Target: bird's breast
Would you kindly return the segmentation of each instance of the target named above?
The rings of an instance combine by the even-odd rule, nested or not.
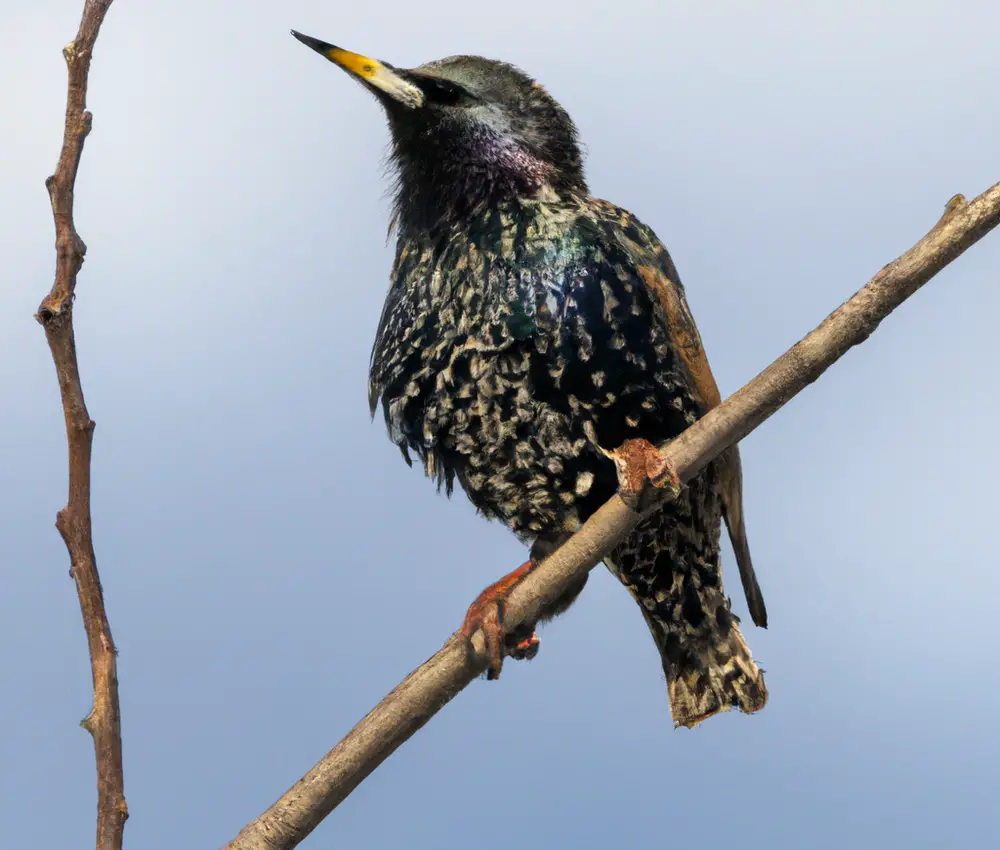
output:
[[[626,255],[616,248],[614,237],[602,238],[590,221],[561,212],[516,216],[494,211],[476,226],[439,240],[400,241],[392,280],[373,352],[370,385],[372,405],[380,399],[392,440],[422,459],[428,472],[449,486],[456,476],[476,506],[528,535],[543,530],[569,530],[615,490],[614,466],[601,451],[639,434],[655,441],[684,429],[692,409],[662,324],[655,322],[649,295]]]

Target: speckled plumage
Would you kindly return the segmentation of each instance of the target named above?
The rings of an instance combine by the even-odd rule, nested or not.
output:
[[[380,402],[391,437],[409,462],[414,455],[450,494],[456,480],[479,511],[504,523],[541,555],[578,528],[617,488],[616,464],[605,454],[634,436],[658,443],[677,435],[720,401],[673,262],[653,232],[626,211],[588,195],[571,120],[542,87],[510,66],[475,57],[454,57],[394,75],[420,89],[421,107],[404,107],[382,94],[392,131],[399,180],[395,218],[399,238],[391,282],[372,353],[369,396],[373,416]],[[730,527],[754,618],[764,625],[764,607],[752,570],[743,526],[739,456],[733,449],[689,483],[675,502],[643,521],[606,561],[637,601],[660,651],[675,723],[689,725],[734,705],[749,713],[763,707],[767,694],[761,671],[754,664],[723,590],[719,550],[722,517]]]
[[[501,520],[528,543],[553,541],[573,531],[616,491],[615,466],[603,453],[638,435],[656,443],[679,434],[703,412],[670,334],[665,314],[639,269],[681,290],[669,256],[649,230],[624,211],[590,197],[567,202],[519,201],[484,211],[476,220],[430,239],[400,238],[390,291],[373,352],[370,386],[371,409],[381,400],[390,434],[408,456],[412,451],[449,491],[455,478],[481,513]],[[715,468],[709,467],[664,512],[645,521],[609,558],[609,566],[639,602],[662,655],[677,722],[703,717],[737,700],[746,711],[764,704],[763,679],[750,659],[722,590],[719,557],[721,501]],[[735,670],[747,693],[727,695],[724,679]]]
[[[653,321],[654,304],[636,267],[661,262],[654,236],[625,212],[590,198],[566,202],[520,201],[491,207],[471,221],[429,238],[403,236],[399,240],[391,287],[374,346],[369,384],[372,413],[380,399],[391,436],[405,451],[412,450],[450,491],[455,476],[474,504],[487,516],[500,519],[526,540],[572,531],[616,490],[616,468],[596,448],[615,449],[631,435],[655,441],[675,435],[697,419],[698,409],[681,373],[663,322]]]

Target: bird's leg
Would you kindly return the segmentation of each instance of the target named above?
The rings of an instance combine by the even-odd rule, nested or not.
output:
[[[538,563],[534,560],[530,560],[485,589],[470,606],[460,631],[466,638],[471,638],[481,628],[485,638],[487,655],[490,660],[486,678],[493,680],[499,677],[505,652],[518,659],[531,659],[537,653],[539,642],[533,628],[527,637],[523,633],[526,629],[519,630],[508,636],[503,623],[503,603],[509,593]]]
[[[658,490],[665,490],[675,496],[680,490],[682,485],[675,467],[652,443],[642,438],[632,438],[624,442],[617,450],[605,453],[615,462],[618,474],[620,495],[634,509],[641,509],[642,498],[648,483]]]

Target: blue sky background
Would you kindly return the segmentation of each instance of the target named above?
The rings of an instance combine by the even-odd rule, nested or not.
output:
[[[740,386],[927,230],[955,191],[974,196],[1000,178],[998,4],[986,2],[569,3],[521,0],[481,6],[450,0],[409,3],[117,2],[98,41],[89,97],[95,119],[78,182],[77,226],[90,248],[77,295],[78,348],[95,432],[94,514],[97,550],[120,660],[130,848],[219,847],[301,775],[401,678],[439,647],[482,587],[524,559],[518,542],[406,467],[366,408],[366,367],[389,268],[383,116],[361,89],[287,35],[290,27],[404,66],[463,51],[514,61],[541,80],[575,117],[586,143],[592,191],[631,209],[656,230],[675,256],[724,395]],[[384,765],[306,841],[304,847],[658,847],[831,848],[985,846],[995,841],[998,685],[994,616],[1000,585],[996,543],[1000,234],[991,235],[894,314],[875,336],[743,443],[749,535],[773,625],[746,635],[768,675],[771,702],[759,716],[723,715],[692,731],[672,730],[656,651],[635,605],[601,567],[574,609],[542,632],[542,652],[531,665],[508,664],[499,684],[477,681]],[[76,31],[82,0],[43,0],[11,9],[0,37],[0,252],[0,422],[0,815],[9,847],[86,847],[94,830],[92,742],[77,725],[90,706],[90,678],[78,605],[53,517],[65,498],[65,441],[53,367],[33,311],[52,281],[52,221],[43,181],[56,163],[66,92],[61,48]],[[738,613],[746,611],[728,548],[727,580]]]

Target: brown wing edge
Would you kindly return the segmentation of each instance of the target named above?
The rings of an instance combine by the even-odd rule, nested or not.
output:
[[[721,403],[721,395],[713,375],[698,331],[679,285],[660,269],[649,266],[639,266],[638,270],[651,293],[655,295],[663,310],[671,338],[679,355],[689,374],[698,399],[706,412]],[[745,528],[742,499],[742,468],[738,447],[733,446],[716,459],[713,465],[720,478],[724,518],[734,551],[749,610],[754,624],[763,628],[767,627],[766,607],[752,562]],[[667,254],[663,263],[676,278],[672,262]]]

